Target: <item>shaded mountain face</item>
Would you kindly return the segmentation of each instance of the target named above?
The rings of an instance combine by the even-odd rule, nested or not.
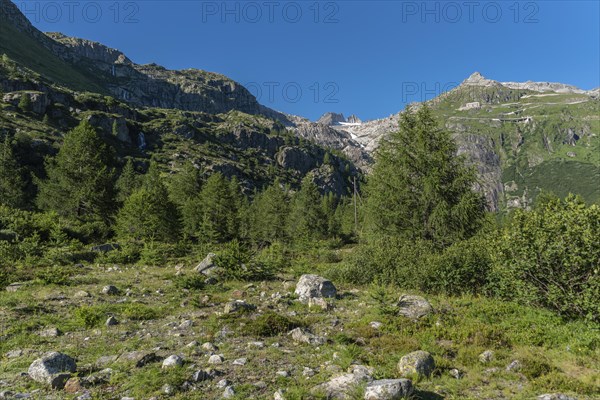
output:
[[[78,90],[84,90],[109,95],[136,106],[167,108],[213,113],[222,113],[235,110],[251,114],[263,114],[286,123],[286,115],[262,106],[248,90],[238,83],[220,74],[194,69],[179,71],[172,71],[155,64],[141,65],[134,63],[119,51],[89,40],[69,37],[59,33],[51,33],[45,34],[36,29],[10,0],[0,0],[0,51],[12,59],[26,66],[36,66],[35,71],[51,79],[53,82]]]
[[[351,180],[361,173],[352,161],[324,144],[331,143],[341,150],[345,145],[337,141],[306,140],[302,135],[297,135],[288,116],[260,105],[247,89],[225,76],[199,70],[171,71],[155,64],[137,65],[121,52],[92,41],[68,37],[59,33],[43,34],[30,24],[11,1],[0,0],[0,132],[18,136],[23,148],[25,164],[37,175],[43,174],[43,157],[56,152],[64,133],[85,119],[90,122],[121,157],[133,156],[142,170],[150,156],[157,158],[165,171],[176,172],[189,160],[206,175],[218,171],[229,177],[236,176],[249,193],[278,179],[295,187],[309,173],[323,192],[333,192],[338,195],[348,194]],[[25,111],[18,107],[24,95],[30,99],[32,109]]]

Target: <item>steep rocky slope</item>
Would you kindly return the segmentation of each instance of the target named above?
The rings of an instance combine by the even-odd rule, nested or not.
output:
[[[428,102],[438,118],[455,136],[461,153],[478,168],[480,181],[478,185],[485,193],[490,209],[497,210],[514,207],[527,207],[541,191],[550,191],[562,196],[572,192],[582,195],[587,201],[600,202],[600,102],[597,90],[585,91],[569,85],[543,82],[503,83],[485,78],[479,73],[474,73],[457,87]],[[376,150],[381,140],[398,126],[398,114],[387,118],[366,122],[356,126],[331,126],[342,134],[347,133],[370,153]]]

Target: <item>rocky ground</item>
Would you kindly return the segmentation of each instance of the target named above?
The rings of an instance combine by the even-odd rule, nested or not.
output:
[[[600,399],[600,341],[598,330],[578,322],[565,322],[550,313],[479,298],[404,295],[398,288],[350,287],[313,275],[301,275],[315,268],[299,267],[268,282],[220,282],[204,274],[211,274],[210,260],[199,267],[77,266],[78,272],[64,285],[44,285],[37,281],[11,285],[0,296],[0,399],[141,399],[156,398],[205,399],[232,398],[279,399],[510,399]]]

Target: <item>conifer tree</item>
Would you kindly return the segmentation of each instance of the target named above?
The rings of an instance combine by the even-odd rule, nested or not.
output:
[[[256,196],[252,205],[250,213],[251,217],[251,237],[255,242],[264,243],[272,243],[276,241],[284,241],[288,238],[286,229],[289,213],[289,203],[286,191],[282,189],[280,181],[276,178],[275,182],[264,191]]]
[[[25,183],[22,177],[22,171],[14,154],[11,142],[7,134],[1,144],[0,142],[0,204],[9,206],[15,208],[22,208],[25,204]]]
[[[158,166],[155,162],[151,162],[149,169],[144,178],[141,187],[132,193],[125,202],[117,217],[117,236],[124,239],[165,242],[172,242],[178,239],[178,216],[176,206],[170,201],[167,189],[160,175]]]
[[[321,239],[326,229],[326,223],[321,204],[321,196],[317,186],[309,174],[302,180],[301,189],[294,196],[292,203],[289,222],[289,235],[294,238],[301,238],[305,240],[312,240]]]
[[[133,162],[131,158],[129,158],[126,163],[116,183],[117,196],[117,200],[122,203],[136,190],[140,187],[140,179],[138,175],[135,170]]]
[[[232,187],[239,184],[228,181],[221,173],[215,173],[209,177],[203,185],[199,195],[185,203],[183,207],[183,217],[186,234],[193,236],[203,242],[220,243],[234,239],[239,229],[239,220],[237,215],[239,208],[239,196],[233,193]]]
[[[113,157],[109,149],[99,136],[93,126],[86,121],[82,121],[78,126],[65,135],[63,144],[55,158],[46,160],[46,170],[48,179],[40,183],[38,204],[42,209],[53,210],[62,215],[83,220],[99,220],[108,221],[114,209],[114,178]]]
[[[197,196],[200,191],[201,185],[201,177],[199,169],[195,167],[191,161],[187,161],[180,172],[171,177],[169,184],[169,190],[172,201],[180,207],[181,207],[189,200]]]
[[[382,143],[376,155],[376,162],[367,187],[367,198],[368,226],[370,233],[378,235],[390,235],[412,240],[421,239],[433,242],[436,246],[443,247],[455,241],[472,236],[480,226],[484,215],[484,198],[472,189],[475,182],[475,173],[473,169],[466,166],[463,158],[456,155],[457,147],[449,133],[438,127],[428,106],[423,106],[415,113],[408,110],[402,113],[400,121],[400,129]]]

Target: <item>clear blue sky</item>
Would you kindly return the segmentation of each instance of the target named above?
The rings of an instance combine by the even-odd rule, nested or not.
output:
[[[171,69],[197,68],[224,74],[249,87],[253,93],[259,94],[261,103],[279,110],[315,119],[327,111],[343,112],[346,116],[354,113],[363,119],[379,118],[398,112],[408,102],[428,99],[441,90],[455,85],[477,70],[490,79],[502,81],[551,81],[569,83],[588,90],[600,86],[600,9],[598,1],[536,1],[532,2],[456,1],[298,1],[294,2],[269,0],[231,2],[213,1],[80,1],[71,10],[61,2],[14,1],[19,7],[27,6],[27,15],[41,31],[59,31],[68,35],[91,39],[121,50],[137,63],[155,62]]]

